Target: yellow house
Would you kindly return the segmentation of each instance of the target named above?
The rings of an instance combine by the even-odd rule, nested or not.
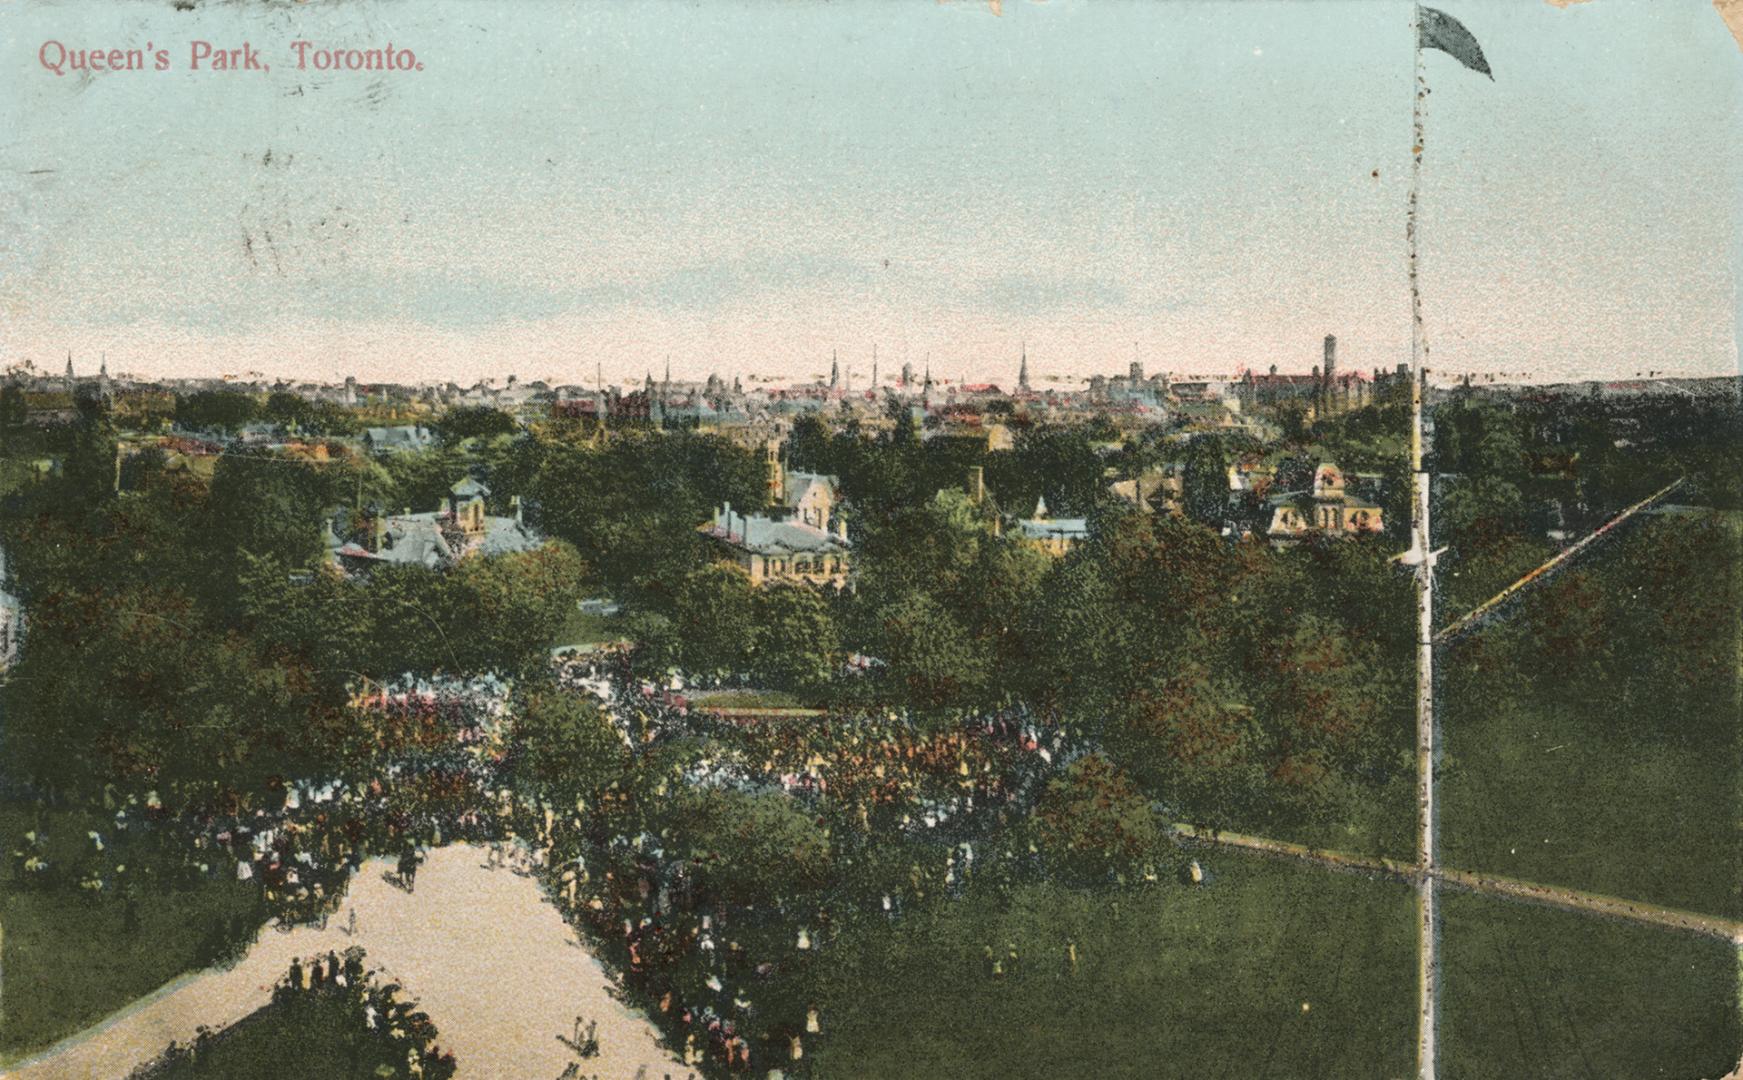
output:
[[[1315,471],[1311,495],[1295,492],[1272,497],[1273,517],[1267,536],[1274,541],[1284,543],[1297,541],[1313,530],[1340,538],[1382,531],[1384,526],[1381,506],[1346,491],[1344,473],[1333,463],[1321,463]]]
[[[699,531],[711,540],[717,557],[743,568],[755,586],[771,580],[795,580],[839,589],[846,586],[851,570],[851,546],[844,521],[836,518],[832,528],[814,524],[802,518],[774,519],[762,514],[740,514],[728,503],[717,511],[712,521],[699,527]]]

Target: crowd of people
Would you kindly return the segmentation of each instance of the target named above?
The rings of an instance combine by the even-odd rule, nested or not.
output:
[[[172,1042],[163,1055],[134,1072],[133,1080],[164,1080],[235,1073],[211,1071],[239,1061],[251,1062],[261,1053],[331,1057],[335,1052],[347,1059],[353,1073],[409,1080],[450,1080],[458,1067],[454,1055],[437,1045],[437,1027],[397,983],[380,981],[378,973],[365,968],[365,950],[354,946],[344,951],[293,959],[286,974],[274,986],[271,1005],[221,1033],[203,1027],[193,1043],[184,1047]],[[334,1024],[363,1037],[343,1039],[343,1047],[297,1045],[314,1030],[331,1031]],[[304,1076],[309,1070],[281,1060],[286,1072]],[[327,1015],[312,1019],[317,1010]]]
[[[486,845],[488,864],[539,877],[561,912],[588,935],[692,1068],[718,1075],[803,1075],[828,1022],[806,974],[856,919],[898,920],[913,906],[944,902],[976,886],[1004,887],[1046,872],[1026,825],[1046,785],[1085,750],[1064,725],[1022,707],[941,719],[884,713],[803,718],[724,716],[690,706],[681,680],[660,687],[633,677],[621,654],[570,655],[552,659],[557,683],[597,704],[633,753],[625,775],[602,790],[533,796],[512,789],[502,747],[513,700],[503,683],[377,687],[353,703],[383,737],[366,776],[287,782],[263,805],[214,807],[190,797],[174,812],[153,796],[124,801],[109,832],[91,831],[87,856],[63,868],[34,833],[13,854],[24,874],[84,874],[95,891],[112,889],[133,844],[149,837],[164,849],[159,871],[256,882],[267,912],[285,926],[329,917],[367,856],[398,858],[393,883],[412,890],[422,847],[464,841]],[[779,799],[827,837],[828,873],[811,886],[751,900],[704,888],[686,833],[694,827],[672,794],[712,789]],[[301,965],[285,985],[329,986],[352,973],[332,960]],[[748,866],[750,876],[779,868]]]
[[[354,775],[282,780],[253,795],[216,790],[209,785],[125,794],[107,789],[100,804],[41,818],[13,839],[9,880],[19,889],[75,889],[90,903],[118,902],[131,921],[138,896],[228,879],[257,889],[260,909],[221,929],[230,950],[244,946],[264,920],[286,929],[302,922],[324,922],[336,909],[351,877],[371,855],[399,856],[402,884],[414,882],[417,849],[459,840],[488,840],[491,824],[475,811],[495,785],[498,755],[495,746],[508,701],[506,685],[489,678],[477,680],[407,681],[405,685],[375,688],[352,703],[357,730],[366,733],[376,750],[358,757]]]
[[[605,661],[574,659],[563,666],[564,684],[595,697],[643,760],[655,759],[663,746],[692,745],[675,787],[781,793],[825,829],[836,857],[825,886],[758,905],[701,893],[683,841],[688,822],[664,814],[660,794],[674,787],[665,776],[639,802],[633,789],[606,793],[585,814],[565,815],[537,832],[536,843],[551,845],[540,860],[554,901],[619,965],[625,984],[664,1028],[685,1062],[716,1074],[803,1075],[826,1026],[820,1002],[809,998],[805,969],[824,960],[841,930],[857,918],[899,919],[910,905],[944,901],[979,883],[1007,884],[1042,873],[1040,858],[1022,828],[1047,782],[1084,751],[1065,727],[1024,707],[931,721],[889,713],[807,719],[724,717],[690,706],[681,683],[654,686]]]

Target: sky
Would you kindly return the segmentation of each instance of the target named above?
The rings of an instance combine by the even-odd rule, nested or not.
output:
[[[1024,349],[1034,378],[1064,385],[1138,361],[1150,372],[1306,371],[1336,333],[1341,369],[1389,367],[1411,356],[1404,224],[1411,148],[1412,5],[1401,1],[1006,0],[1002,5],[924,0],[614,0],[190,0],[13,1],[0,6],[0,365],[75,366],[171,377],[256,371],[273,377],[470,381],[480,377],[624,382],[655,372],[808,378],[828,371],[832,354],[864,381],[875,348],[886,378],[906,360],[943,378],[1011,382]],[[1422,284],[1432,370],[1540,379],[1738,372],[1743,54],[1707,0],[1593,0],[1561,7],[1518,0],[1445,0],[1486,50],[1493,82],[1431,51],[1420,217]],[[168,49],[170,70],[53,73],[42,62],[49,41],[72,49]],[[298,71],[293,40],[319,48],[410,48],[422,71]],[[188,70],[193,41],[254,49],[266,71]]]

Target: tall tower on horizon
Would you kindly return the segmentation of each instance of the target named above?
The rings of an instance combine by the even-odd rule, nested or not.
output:
[[[1022,392],[1029,392],[1030,386],[1026,355],[1026,341],[1021,347],[1021,358],[1017,384],[1017,389]]]
[[[1319,411],[1323,414],[1336,410],[1341,403],[1337,400],[1335,380],[1336,348],[1336,335],[1326,334],[1323,344],[1323,365],[1320,369],[1319,405]]]

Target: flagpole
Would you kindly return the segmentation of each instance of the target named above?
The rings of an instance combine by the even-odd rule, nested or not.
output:
[[[1414,564],[1417,614],[1416,709],[1417,826],[1418,836],[1417,896],[1419,945],[1417,1062],[1419,1080],[1435,1080],[1437,1073],[1437,1020],[1440,930],[1436,890],[1436,810],[1434,786],[1435,732],[1433,709],[1433,647],[1432,643],[1433,557],[1429,524],[1430,483],[1423,462],[1423,398],[1426,390],[1427,356],[1418,273],[1418,219],[1426,94],[1421,33],[1421,5],[1413,4],[1414,55],[1412,168],[1407,217],[1407,238],[1412,334],[1410,457],[1413,492],[1411,553]]]

